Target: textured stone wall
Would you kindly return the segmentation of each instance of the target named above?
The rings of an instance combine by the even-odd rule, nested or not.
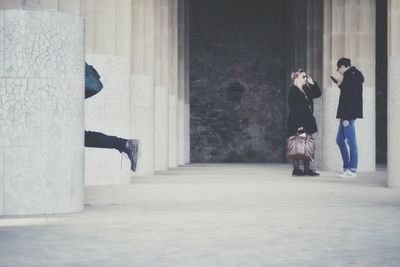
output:
[[[58,213],[79,211],[83,209],[84,150],[83,145],[84,116],[83,112],[84,90],[84,49],[83,20],[79,17],[55,12],[4,10],[0,12],[0,159],[0,215],[16,215]]]
[[[285,158],[284,151],[286,140],[285,136],[286,120],[285,99],[287,78],[286,74],[285,1],[263,1],[259,0],[243,1],[217,0],[191,1],[190,10],[190,58],[191,156],[191,162],[283,162]]]
[[[75,15],[80,15],[80,4],[81,0],[0,0],[0,9],[15,9],[22,10],[20,9],[29,10],[37,10],[56,11],[64,13],[67,13]]]

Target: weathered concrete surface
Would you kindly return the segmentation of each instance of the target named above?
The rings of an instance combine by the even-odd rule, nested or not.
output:
[[[22,218],[0,218],[0,266],[204,266],[400,266],[400,190],[384,187],[386,172],[381,171],[370,174],[362,174],[355,180],[340,180],[333,177],[331,173],[324,173],[320,178],[294,178],[289,175],[291,168],[287,165],[192,165],[148,177],[135,177],[132,184],[128,185],[87,187],[86,209],[83,213],[65,215]]]
[[[191,162],[285,162],[286,128],[286,98],[287,90],[286,81],[291,79],[286,75],[287,43],[286,36],[287,24],[285,1],[274,1],[252,0],[245,4],[241,1],[223,0],[190,1],[189,67],[190,71],[190,122]]]

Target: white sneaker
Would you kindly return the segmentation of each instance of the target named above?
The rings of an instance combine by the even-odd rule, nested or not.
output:
[[[356,178],[357,176],[357,174],[349,170],[345,170],[345,171],[338,172],[336,175],[337,177],[342,178]]]

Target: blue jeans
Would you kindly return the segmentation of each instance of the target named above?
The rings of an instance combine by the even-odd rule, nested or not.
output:
[[[343,161],[343,170],[350,170],[354,172],[358,171],[357,170],[358,162],[358,150],[356,138],[355,124],[355,120],[349,120],[349,124],[347,128],[343,126],[343,121],[341,118],[340,122],[337,135],[336,142],[339,146]]]

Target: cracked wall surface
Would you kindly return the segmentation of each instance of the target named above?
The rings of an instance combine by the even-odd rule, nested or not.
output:
[[[83,137],[84,115],[83,107],[84,93],[84,49],[83,20],[76,16],[54,12],[27,10],[1,10],[0,15],[0,159],[0,214],[15,214],[19,215],[69,212],[83,210],[83,155]]]
[[[80,15],[80,10],[81,0],[0,0],[0,9],[15,9],[22,10],[20,9],[27,10],[41,10],[54,11],[63,12],[75,15]]]

